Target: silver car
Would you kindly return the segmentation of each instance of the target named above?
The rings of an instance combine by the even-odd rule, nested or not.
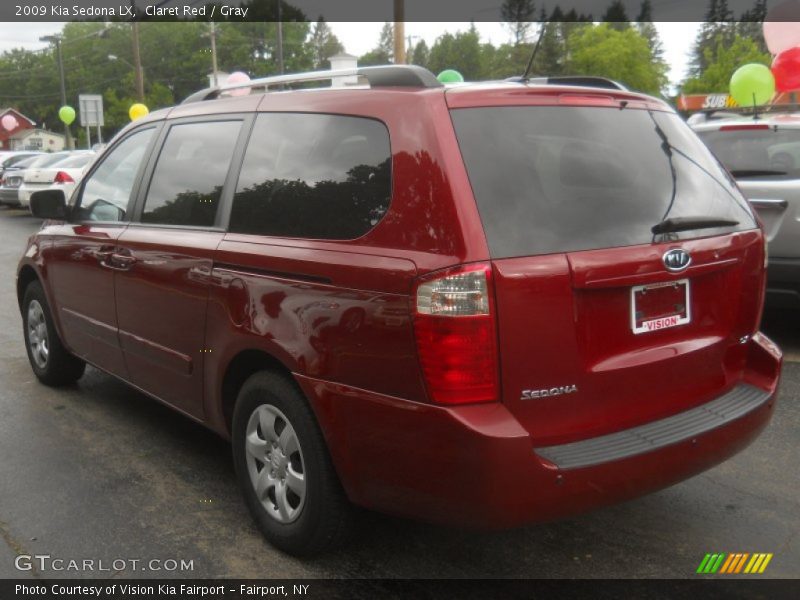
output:
[[[800,112],[790,113],[768,113],[758,117],[728,114],[716,118],[712,115],[691,117],[689,124],[732,174],[763,222],[769,244],[768,265],[767,303],[772,307],[800,308]]]

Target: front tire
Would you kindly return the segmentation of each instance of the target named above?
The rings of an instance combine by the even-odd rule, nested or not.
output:
[[[35,280],[27,286],[23,299],[22,312],[24,334],[28,358],[35,375],[44,384],[50,386],[60,386],[74,383],[84,374],[86,363],[69,353],[63,345],[54,326],[48,303],[41,284]]]
[[[352,509],[342,489],[317,422],[305,398],[293,382],[274,372],[264,371],[252,375],[244,384],[239,393],[233,417],[232,439],[234,462],[238,479],[248,507],[265,537],[272,545],[289,554],[303,556],[318,554],[343,542],[351,525]]]

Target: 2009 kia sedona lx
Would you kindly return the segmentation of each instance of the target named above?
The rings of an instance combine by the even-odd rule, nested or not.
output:
[[[231,439],[236,469],[248,506],[270,542],[291,553],[312,553],[330,546],[345,532],[352,504],[420,519],[478,527],[505,527],[567,515],[665,487],[723,461],[751,442],[772,417],[782,354],[758,329],[765,284],[765,243],[754,214],[729,175],[675,113],[660,100],[619,89],[525,81],[444,87],[424,68],[394,66],[358,69],[371,86],[269,92],[269,87],[332,77],[329,72],[254,81],[250,95],[226,97],[228,90],[204,90],[175,108],[156,112],[124,129],[93,164],[68,204],[59,192],[39,192],[32,199],[33,213],[48,220],[30,242],[19,267],[17,287],[31,367],[48,386],[75,382],[89,362]]]

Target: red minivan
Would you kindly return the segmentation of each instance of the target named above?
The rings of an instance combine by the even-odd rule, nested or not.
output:
[[[427,70],[405,65],[254,80],[245,96],[241,85],[199,92],[182,104],[135,121],[119,134],[94,164],[68,202],[60,192],[38,192],[31,201],[34,214],[47,219],[20,261],[17,284],[26,344],[34,374],[48,386],[78,381],[89,362],[230,439],[245,500],[269,542],[288,552],[307,555],[328,548],[345,533],[354,505],[434,522],[492,529],[557,518],[660,489],[717,464],[747,446],[768,423],[774,408],[781,365],[781,351],[758,330],[765,285],[765,242],[756,218],[731,177],[673,110],[660,100],[619,89],[526,81],[443,86]],[[370,85],[291,90],[292,85],[341,76],[365,78]]]

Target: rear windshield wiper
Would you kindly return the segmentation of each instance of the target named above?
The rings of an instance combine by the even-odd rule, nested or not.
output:
[[[745,169],[740,169],[738,170],[732,170],[731,173],[734,177],[754,177],[758,176],[779,175],[785,175],[788,173],[784,171],[770,170],[763,170],[753,169],[749,170]]]
[[[651,232],[656,235],[666,233],[709,228],[735,226],[740,223],[736,220],[711,217],[699,217],[676,217],[666,219],[652,227]]]

